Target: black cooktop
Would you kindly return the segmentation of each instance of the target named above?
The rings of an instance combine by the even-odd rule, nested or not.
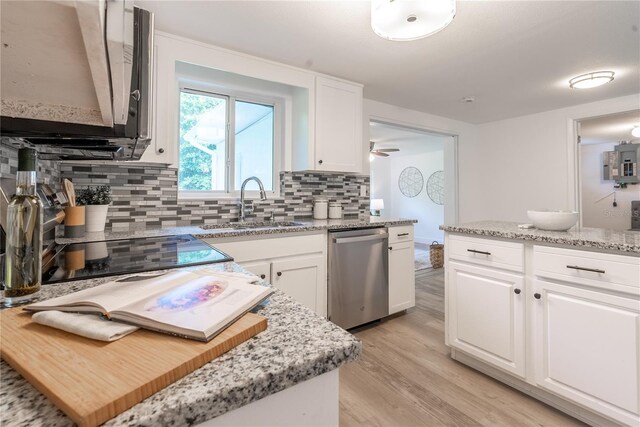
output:
[[[233,258],[190,235],[176,235],[174,236],[165,236],[57,245],[44,257],[43,266],[43,284],[49,284],[59,282],[157,270],[213,263],[233,261]]]

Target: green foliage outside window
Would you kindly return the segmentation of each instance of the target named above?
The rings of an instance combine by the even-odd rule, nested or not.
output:
[[[180,100],[180,157],[179,180],[181,190],[211,190],[211,178],[214,173],[212,166],[211,155],[195,147],[185,140],[184,136],[197,124],[199,116],[207,111],[212,109],[222,102],[222,99],[182,92]],[[214,151],[216,146],[207,147]]]

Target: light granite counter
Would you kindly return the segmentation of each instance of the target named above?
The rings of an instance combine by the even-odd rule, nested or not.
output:
[[[357,358],[361,351],[361,343],[357,338],[298,303],[277,289],[266,306],[257,312],[268,318],[268,329],[107,422],[107,426],[195,425],[330,371]],[[0,419],[4,426],[65,426],[74,424],[47,399],[2,360],[0,364]],[[43,300],[98,285],[113,279],[109,278],[91,279],[44,286],[38,297]],[[209,266],[223,271],[243,271],[236,263],[226,263]]]
[[[251,227],[239,228],[246,227],[239,223],[217,224],[197,226],[191,226],[156,229],[146,229],[122,232],[107,231],[96,233],[86,233],[84,237],[78,238],[66,238],[59,236],[55,239],[60,244],[73,243],[80,243],[96,241],[149,237],[168,235],[190,234],[198,238],[222,238],[254,235],[256,236],[265,235],[319,231],[325,231],[404,225],[414,224],[418,220],[380,217],[372,217],[353,218],[330,220],[299,220],[287,221],[291,225],[275,227],[267,223],[256,223],[246,222]]]
[[[618,231],[595,228],[579,228],[575,227],[565,232],[549,231],[534,229],[518,229],[518,223],[498,221],[480,221],[458,225],[443,225],[440,229],[449,232],[510,239],[524,240],[555,244],[593,248],[609,251],[616,251],[640,254],[640,231]]]

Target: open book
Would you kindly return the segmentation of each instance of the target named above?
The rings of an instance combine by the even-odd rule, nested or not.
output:
[[[158,331],[207,342],[274,292],[271,288],[250,283],[253,276],[236,273],[223,273],[204,268],[193,271],[180,271],[147,278],[142,275],[118,280],[70,294],[26,306],[25,310],[34,311],[55,310],[59,311],[102,314],[111,319]]]

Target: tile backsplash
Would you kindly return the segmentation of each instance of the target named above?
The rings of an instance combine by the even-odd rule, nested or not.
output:
[[[30,146],[16,138],[2,137],[0,141],[0,178],[10,178],[15,179],[18,165],[18,148]],[[43,155],[46,150],[41,147],[38,148],[39,156],[37,167],[37,182],[49,184],[55,189],[59,189],[60,175],[57,161],[49,160],[42,160]]]
[[[177,169],[154,163],[128,162],[93,164],[86,162],[62,162],[58,165],[60,178],[70,178],[78,189],[91,185],[111,185],[114,199],[107,218],[107,228],[117,231],[125,231],[135,229],[224,223],[238,220],[239,208],[237,199],[195,200],[178,200],[177,187]],[[280,196],[265,201],[247,200],[246,205],[252,212],[246,215],[248,219],[267,220],[273,216],[276,220],[285,220],[311,218],[314,197],[323,196],[332,201],[342,201],[345,216],[363,216],[368,214],[370,198],[360,196],[362,185],[366,188],[365,195],[369,192],[370,179],[368,175],[347,175],[339,173],[313,172],[280,172]]]

